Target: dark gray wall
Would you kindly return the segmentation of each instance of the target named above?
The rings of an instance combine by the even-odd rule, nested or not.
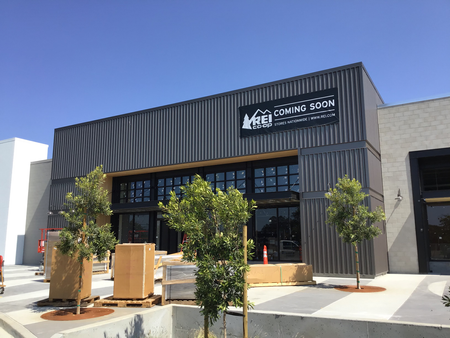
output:
[[[64,202],[65,193],[73,188],[73,178],[86,174],[102,163],[107,173],[227,158],[297,149],[299,153],[302,239],[305,261],[314,265],[316,273],[354,274],[352,247],[341,243],[334,230],[325,224],[327,201],[324,196],[329,184],[336,185],[338,177],[346,175],[359,180],[365,190],[382,202],[381,172],[376,104],[383,102],[361,63],[346,66],[194,100],[58,129],[55,133],[50,204],[54,210],[60,209]],[[239,108],[238,107],[336,87],[338,88],[340,121],[334,124],[312,127],[244,138],[240,138]],[[375,275],[387,271],[387,263],[375,263],[374,254],[378,257],[376,261],[384,261],[378,255],[381,244],[374,248],[373,241],[362,245],[362,274]],[[60,217],[50,217],[49,224],[60,224]]]
[[[55,132],[53,158],[52,179],[58,179],[81,176],[94,169],[96,165],[103,164],[105,172],[118,172],[128,170],[233,157],[292,149],[313,147],[359,141],[365,139],[364,111],[362,81],[363,67],[360,63],[338,68],[217,95],[111,118],[58,129]],[[247,105],[326,89],[337,87],[339,92],[340,123],[245,138],[239,138],[239,106]]]

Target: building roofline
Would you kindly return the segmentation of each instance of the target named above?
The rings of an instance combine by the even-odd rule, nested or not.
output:
[[[136,115],[149,112],[187,104],[204,100],[209,100],[218,97],[234,94],[238,92],[252,90],[281,83],[298,80],[299,79],[315,76],[326,73],[334,72],[350,68],[359,67],[365,71],[368,76],[368,73],[362,62],[357,62],[355,63],[341,66],[319,71],[306,74],[278,80],[252,86],[242,88],[234,90],[206,96],[188,100],[155,107],[145,109],[128,113],[121,114],[85,122],[79,123],[57,128],[55,128],[55,132],[61,130],[100,122],[128,116]]]
[[[404,101],[392,103],[383,104],[378,106],[377,108],[379,109],[388,108],[390,107],[404,105],[416,103],[428,101],[437,100],[448,98],[450,98],[450,93],[446,93],[448,94],[437,95],[424,98],[418,100],[410,101]]]

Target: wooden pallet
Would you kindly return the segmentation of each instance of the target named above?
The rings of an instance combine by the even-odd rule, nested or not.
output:
[[[104,274],[109,273],[109,271],[107,270],[102,270],[98,271],[93,271],[92,273],[93,275]]]
[[[249,284],[250,289],[251,288],[258,287],[262,287],[281,286],[292,286],[311,285],[316,285],[316,281],[307,281],[303,282],[292,282],[272,283],[255,283]]]
[[[73,299],[50,299],[48,298],[37,302],[37,306],[41,307],[45,306],[64,307],[69,307],[76,306],[77,304],[77,300]],[[100,296],[91,296],[81,300],[81,306],[84,307],[90,304],[91,304],[97,300],[100,299]]]
[[[164,305],[173,304],[190,305],[197,305],[196,302],[196,300],[178,300],[166,299]]]
[[[133,307],[150,308],[156,305],[161,303],[161,295],[152,295],[152,296],[142,300],[135,300],[115,299],[111,296],[103,299],[98,300],[94,302],[94,307]]]

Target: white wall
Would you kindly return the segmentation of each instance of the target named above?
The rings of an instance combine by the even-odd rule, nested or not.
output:
[[[378,108],[380,140],[382,163],[384,200],[387,223],[386,225],[388,245],[390,272],[401,273],[418,273],[419,271],[411,182],[409,152],[413,151],[426,150],[450,147],[450,97],[442,98],[397,105],[382,107]],[[402,201],[395,200],[399,188],[403,197]]]
[[[5,264],[22,264],[27,210],[28,195],[30,171],[30,163],[34,161],[43,160],[47,159],[48,145],[16,138],[0,141],[0,254],[5,258]]]

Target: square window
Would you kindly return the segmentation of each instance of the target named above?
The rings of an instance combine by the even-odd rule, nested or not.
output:
[[[130,190],[134,190],[136,186],[135,182],[130,182],[129,184],[129,188]]]
[[[247,193],[246,192],[246,190],[244,189],[239,189],[239,192],[243,194]]]
[[[235,181],[227,181],[226,183],[226,187],[227,189],[231,187],[234,187],[235,185]]]
[[[127,188],[128,184],[126,183],[121,183],[120,186],[120,190],[127,190]]]
[[[164,179],[158,179],[158,183],[157,186],[159,187],[163,187],[164,185]]]
[[[278,186],[278,189],[276,190],[281,191],[288,191],[288,186]]]
[[[240,170],[236,172],[236,175],[237,179],[245,179],[246,175],[246,171],[244,170]]]
[[[133,191],[129,191],[129,197],[135,197],[135,191],[131,190]]]
[[[158,195],[164,195],[164,188],[158,188]]]
[[[236,186],[236,188],[240,189],[242,188],[246,188],[246,181],[244,180],[238,180],[236,183],[237,188]]]
[[[259,179],[255,179],[255,187],[264,187],[264,179],[262,178],[257,178]]]
[[[165,189],[165,193],[166,195],[170,195],[171,190],[172,192],[172,187],[166,187]]]
[[[162,196],[158,196],[158,200],[164,200],[164,195],[160,195]]]
[[[299,182],[298,181],[298,175],[290,175],[289,178],[289,184],[292,185],[297,184],[297,186]]]
[[[142,202],[142,198],[135,198],[135,202],[138,203],[138,202]]]
[[[134,198],[129,198],[128,201],[128,203],[134,203]]]
[[[192,175],[191,178],[191,182],[190,180],[191,183],[194,182],[195,178],[195,175]]]
[[[189,183],[189,176],[183,176],[182,179],[182,184],[185,185],[188,183]]]
[[[125,199],[120,199],[120,203],[126,203],[127,200]]]
[[[287,175],[288,173],[288,167],[286,166],[280,166],[278,167],[277,168],[277,175]]]
[[[127,196],[127,192],[125,191],[120,191],[120,198],[126,198]]]
[[[278,185],[287,185],[288,183],[288,176],[279,176],[277,177]]]
[[[149,180],[145,180],[144,183],[144,188],[150,188],[151,184],[151,181]]]
[[[145,202],[149,202],[150,201],[150,197],[144,197],[143,201]]]
[[[166,178],[165,185],[168,186],[172,186],[173,184],[173,179],[171,178]]]
[[[266,192],[276,192],[276,187],[268,187],[267,189],[266,187]]]
[[[268,176],[275,176],[276,174],[276,168],[274,167],[269,167],[265,169],[265,175]]]
[[[141,197],[143,192],[143,190],[141,189],[137,190],[136,191],[136,197]]]
[[[223,172],[221,173],[216,173],[216,181],[224,181],[225,176]]]
[[[264,193],[265,191],[265,189],[263,188],[256,188],[255,191],[255,193]]]
[[[293,164],[295,165],[290,165],[289,168],[289,173],[292,174],[298,174],[299,170],[298,169],[298,164]]]
[[[181,190],[180,191],[180,186],[176,186],[175,185],[174,190],[177,195],[180,194]]]
[[[175,177],[174,180],[174,185],[181,185],[181,177]]]
[[[141,181],[137,181],[136,184],[136,189],[142,189],[143,185],[143,182]]]
[[[144,196],[150,196],[150,189],[144,189]]]
[[[258,168],[260,169],[255,169],[255,177],[264,177],[264,169],[262,168]]]
[[[231,172],[227,172],[226,175],[226,180],[234,180],[236,175],[235,176],[235,172],[233,171],[229,171]]]
[[[266,178],[266,186],[276,186],[276,178],[274,177],[270,177]]]
[[[299,192],[299,186],[297,185],[292,187],[291,186],[290,190],[293,191]]]
[[[216,184],[216,188],[218,188],[223,191],[224,189],[225,191],[225,183],[223,182],[217,182]]]
[[[213,174],[207,174],[206,177],[206,181],[210,182],[214,182],[214,179],[215,175]]]

